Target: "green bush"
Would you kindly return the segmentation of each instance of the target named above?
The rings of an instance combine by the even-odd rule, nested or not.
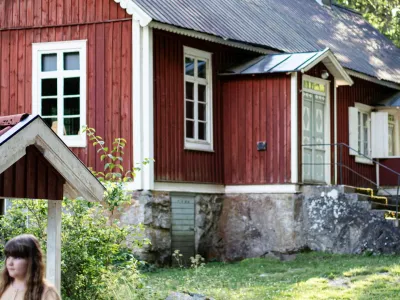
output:
[[[140,294],[142,286],[141,277],[136,267],[136,261],[132,254],[132,248],[141,247],[143,242],[147,242],[142,235],[142,227],[122,226],[116,222],[111,223],[108,217],[110,210],[97,203],[91,203],[86,201],[65,199],[63,203],[62,226],[62,299],[116,299],[112,288],[113,280],[124,278],[129,284],[130,292]],[[2,256],[5,242],[14,236],[24,233],[31,233],[38,237],[44,250],[46,249],[47,207],[47,201],[39,200],[14,200],[11,208],[6,215],[0,218],[0,251]]]

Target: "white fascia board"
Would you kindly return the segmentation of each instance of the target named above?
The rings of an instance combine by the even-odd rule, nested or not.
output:
[[[154,187],[154,191],[176,192],[200,193],[219,194],[223,194],[225,193],[225,189],[224,185],[208,184],[185,183],[181,183],[159,182],[155,182]]]
[[[350,69],[346,69],[348,74],[351,76],[353,76],[361,79],[375,83],[379,85],[385,86],[393,89],[400,90],[400,84],[396,84],[396,83],[383,80],[361,73]]]
[[[255,194],[262,194],[266,193],[271,194],[291,194],[299,192],[299,186],[295,184],[277,184],[273,185],[229,185],[225,186],[225,194],[246,194],[250,193]]]
[[[296,72],[291,74],[291,183],[298,183],[298,134],[299,136],[297,122],[298,124],[298,73]]]
[[[191,37],[212,42],[246,50],[263,54],[273,54],[278,52],[259,47],[249,45],[245,43],[236,42],[232,41],[216,36],[205,33],[202,33],[194,30],[181,28],[175,26],[154,21],[149,24],[150,27],[174,33]]]
[[[65,179],[72,188],[78,192],[79,196],[89,201],[102,201],[104,194],[104,187],[63,142],[44,122],[40,117],[31,117],[26,120],[19,123],[1,137],[3,141],[0,146],[0,151],[2,154],[0,157],[0,174],[26,154],[26,146],[35,145],[49,162]]]
[[[142,9],[135,3],[131,0],[114,0],[115,2],[120,4],[121,8],[123,8],[130,15],[132,15],[133,19],[139,21],[140,25],[143,27],[147,26],[152,20],[152,18]]]

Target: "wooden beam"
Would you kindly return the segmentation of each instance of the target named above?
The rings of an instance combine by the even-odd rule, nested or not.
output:
[[[60,293],[61,283],[61,207],[62,201],[48,200],[48,210],[47,245],[46,275],[46,279],[54,285]]]

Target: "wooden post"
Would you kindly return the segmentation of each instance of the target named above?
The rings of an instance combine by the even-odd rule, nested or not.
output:
[[[48,200],[48,216],[47,239],[47,250],[46,273],[46,279],[56,287],[58,291],[60,291],[61,285],[61,207],[62,201]]]

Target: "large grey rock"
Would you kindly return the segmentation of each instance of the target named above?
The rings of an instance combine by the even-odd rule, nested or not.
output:
[[[296,251],[304,247],[304,240],[301,226],[302,220],[302,209],[301,200],[296,195],[288,194],[276,194],[274,195],[258,194],[236,195],[225,195],[222,212],[219,222],[219,236],[223,245],[223,250],[222,259],[227,260],[236,260],[251,257],[259,257],[270,251],[275,251],[285,253]]]
[[[367,201],[359,201],[359,196],[355,194],[342,193],[339,187],[315,187],[304,192],[304,200],[303,204],[304,214],[304,218],[303,229],[306,234],[306,243],[312,250],[333,252],[334,253],[362,253],[366,251],[373,253],[400,253],[400,230],[384,219],[383,215],[371,210],[371,204]]]

